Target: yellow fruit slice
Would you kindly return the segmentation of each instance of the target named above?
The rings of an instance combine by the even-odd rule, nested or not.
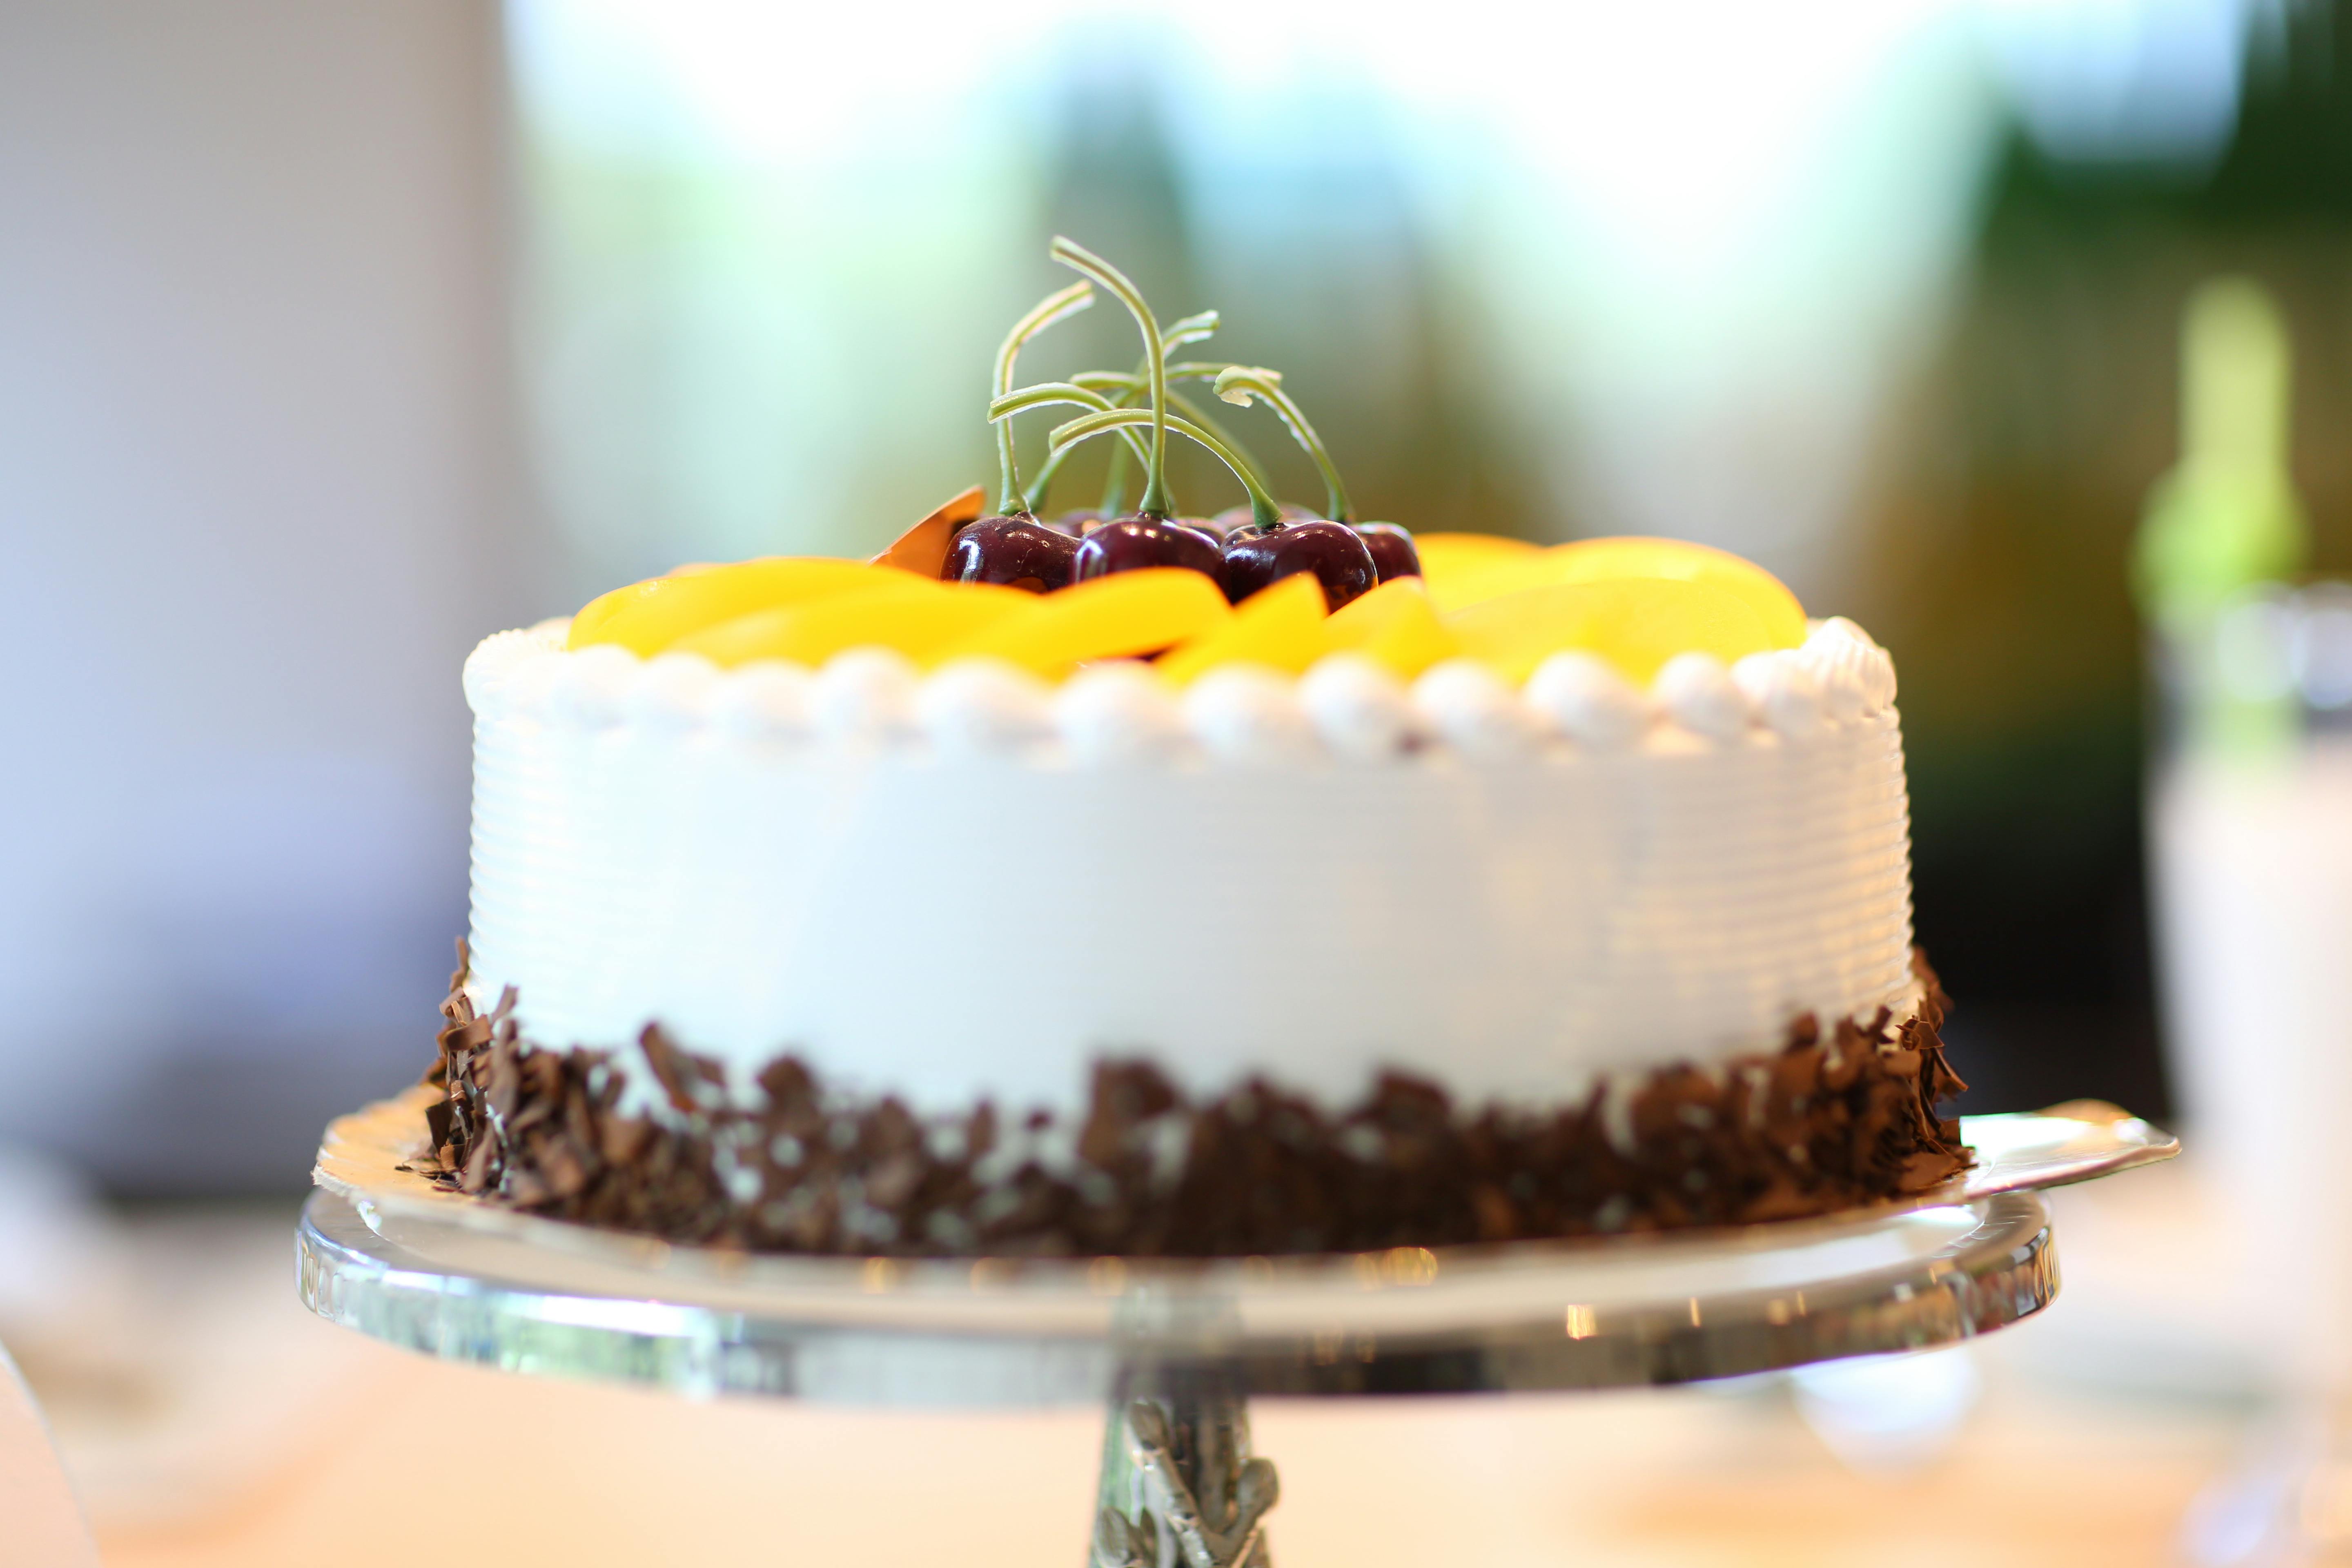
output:
[[[1539,553],[1542,548],[1527,541],[1503,536],[1459,532],[1413,532],[1413,542],[1426,572],[1434,562],[1439,567],[1456,568],[1496,560],[1505,560]]]
[[[657,577],[633,583],[599,595],[575,613],[567,633],[567,647],[576,649],[595,640],[595,633],[613,617],[632,605],[648,596],[666,579]]]
[[[1234,612],[1215,582],[1198,571],[1166,567],[1132,570],[1087,581],[1037,598],[1035,615],[1005,617],[941,652],[942,658],[981,655],[1005,659],[1041,676],[1058,679],[1081,661],[1143,655],[1194,639],[1230,618]]]
[[[1576,542],[1546,552],[1559,563],[1560,582],[1579,582],[1635,577],[1654,577],[1707,584],[1738,596],[1759,614],[1775,647],[1801,647],[1808,634],[1807,615],[1796,596],[1775,576],[1744,558],[1717,549],[1684,541],[1642,537],[1615,537]]]
[[[1326,646],[1334,651],[1344,649],[1360,652],[1406,680],[1460,651],[1459,638],[1440,621],[1423,581],[1409,577],[1391,580],[1333,613],[1325,628]]]
[[[614,643],[650,658],[697,631],[755,612],[807,603],[872,584],[887,568],[830,557],[770,557],[633,584],[593,602],[574,619],[567,645],[574,649],[593,643]],[[915,581],[908,574],[890,572],[890,577]]]
[[[891,647],[919,662],[932,661],[940,651],[1004,618],[1037,613],[1041,598],[1018,589],[983,584],[946,584],[890,570],[890,581],[795,605],[757,611],[694,633],[672,645],[677,651],[698,653],[725,668],[761,659],[780,659],[814,666],[850,647]]]
[[[1776,647],[1799,647],[1808,634],[1805,614],[1799,601],[1778,579],[1743,558],[1704,545],[1664,538],[1618,537],[1575,542],[1518,557],[1489,558],[1460,572],[1432,579],[1432,591],[1442,611],[1460,610],[1492,598],[1529,588],[1560,584],[1632,579],[1654,579],[1704,583],[1738,596],[1757,611]]]
[[[1321,584],[1312,574],[1298,572],[1251,595],[1221,624],[1156,661],[1155,670],[1171,683],[1183,686],[1212,668],[1229,664],[1248,663],[1290,672],[1303,671],[1331,648],[1324,634],[1328,616]]]
[[[1700,650],[1728,662],[1777,646],[1755,608],[1740,596],[1709,583],[1646,576],[1537,586],[1494,597],[1445,616],[1445,626],[1460,639],[1462,649],[1514,683],[1525,679],[1549,655],[1570,648],[1590,651],[1610,661],[1633,682],[1645,687],[1665,661],[1679,653]]]

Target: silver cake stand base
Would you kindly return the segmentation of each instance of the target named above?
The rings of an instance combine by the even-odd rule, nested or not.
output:
[[[1263,1523],[1278,1493],[1274,1466],[1250,1453],[1246,1402],[1251,1394],[1328,1396],[1598,1389],[1696,1381],[1952,1343],[2031,1316],[2054,1299],[2059,1282],[2050,1220],[2036,1191],[2170,1157],[2178,1142],[2104,1105],[1965,1120],[1979,1169],[1916,1203],[1820,1220],[1606,1240],[1224,1261],[817,1258],[744,1256],[527,1216],[446,1193],[402,1168],[422,1140],[422,1097],[413,1090],[331,1128],[297,1238],[299,1294],[320,1316],[404,1348],[519,1372],[654,1384],[696,1396],[751,1393],[856,1405],[940,1406],[1109,1405],[1092,1560],[1102,1568],[1230,1568],[1266,1563]]]

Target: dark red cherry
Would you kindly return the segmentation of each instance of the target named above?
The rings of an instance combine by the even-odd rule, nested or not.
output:
[[[1376,566],[1380,582],[1384,583],[1400,576],[1420,576],[1423,569],[1411,532],[1397,525],[1384,521],[1353,524],[1357,532],[1364,539]]]
[[[1221,542],[1231,526],[1218,519],[1197,517],[1181,517],[1172,521],[1181,525],[1192,529]]]
[[[944,580],[1013,585],[1045,594],[1067,585],[1078,540],[1031,517],[997,515],[981,518],[956,533],[940,574]]]
[[[1066,511],[1046,521],[1048,526],[1073,538],[1082,538],[1106,520],[1098,510],[1087,509]]]
[[[1210,520],[1219,532],[1227,536],[1255,521],[1253,510],[1248,504],[1244,504],[1226,509]],[[1312,521],[1316,515],[1311,510],[1297,503],[1283,502],[1278,504],[1278,510],[1284,521]]]
[[[1155,519],[1138,513],[1099,525],[1077,545],[1070,578],[1075,583],[1119,572],[1152,567],[1186,567],[1216,578],[1222,563],[1221,542],[1216,536],[1172,520]]]
[[[1248,526],[1226,537],[1220,581],[1230,601],[1237,604],[1280,578],[1300,572],[1313,572],[1323,587],[1328,608],[1334,611],[1373,588],[1380,577],[1366,541],[1349,525],[1320,520],[1283,523],[1270,532]]]

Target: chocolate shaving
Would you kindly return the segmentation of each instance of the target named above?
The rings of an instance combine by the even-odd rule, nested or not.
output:
[[[1150,1060],[1105,1060],[1095,1068],[1087,1115],[1069,1136],[1041,1112],[1009,1124],[990,1103],[926,1121],[896,1099],[836,1096],[798,1058],[781,1057],[760,1074],[761,1106],[730,1103],[722,1068],[647,1028],[640,1045],[669,1111],[659,1119],[622,1112],[622,1073],[606,1052],[544,1048],[519,1038],[510,989],[489,1016],[473,1014],[463,947],[428,1082],[446,1091],[426,1118],[437,1156],[416,1166],[445,1185],[545,1215],[747,1250],[873,1255],[1122,1255],[1193,1257],[1364,1250],[1739,1224],[1819,1215],[1930,1189],[1970,1166],[1970,1153],[1937,1105],[1966,1088],[1946,1061],[1938,1031],[1950,1005],[1923,958],[1914,960],[1926,995],[1914,1016],[1822,1027],[1810,1014],[1792,1020],[1784,1049],[1706,1068],[1668,1066],[1634,1083],[1612,1139],[1605,1089],[1553,1110],[1458,1107],[1441,1086],[1403,1073],[1384,1073],[1361,1102],[1335,1115],[1262,1078],[1195,1105]]]

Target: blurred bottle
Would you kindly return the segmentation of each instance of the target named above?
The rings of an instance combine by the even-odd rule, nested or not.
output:
[[[2352,1010],[2344,987],[2352,962],[2352,587],[2288,584],[2307,562],[2308,533],[2289,468],[2291,353],[2280,312],[2255,284],[2231,279],[2207,284],[2190,300],[2184,334],[2183,457],[2153,493],[2134,560],[2162,709],[2147,814],[2166,1045],[2191,1152],[2246,1246],[2245,1342],[2267,1361],[2282,1392],[2333,1393],[2352,1379],[2352,1172],[2340,1158],[2345,1109],[2352,1106]]]

